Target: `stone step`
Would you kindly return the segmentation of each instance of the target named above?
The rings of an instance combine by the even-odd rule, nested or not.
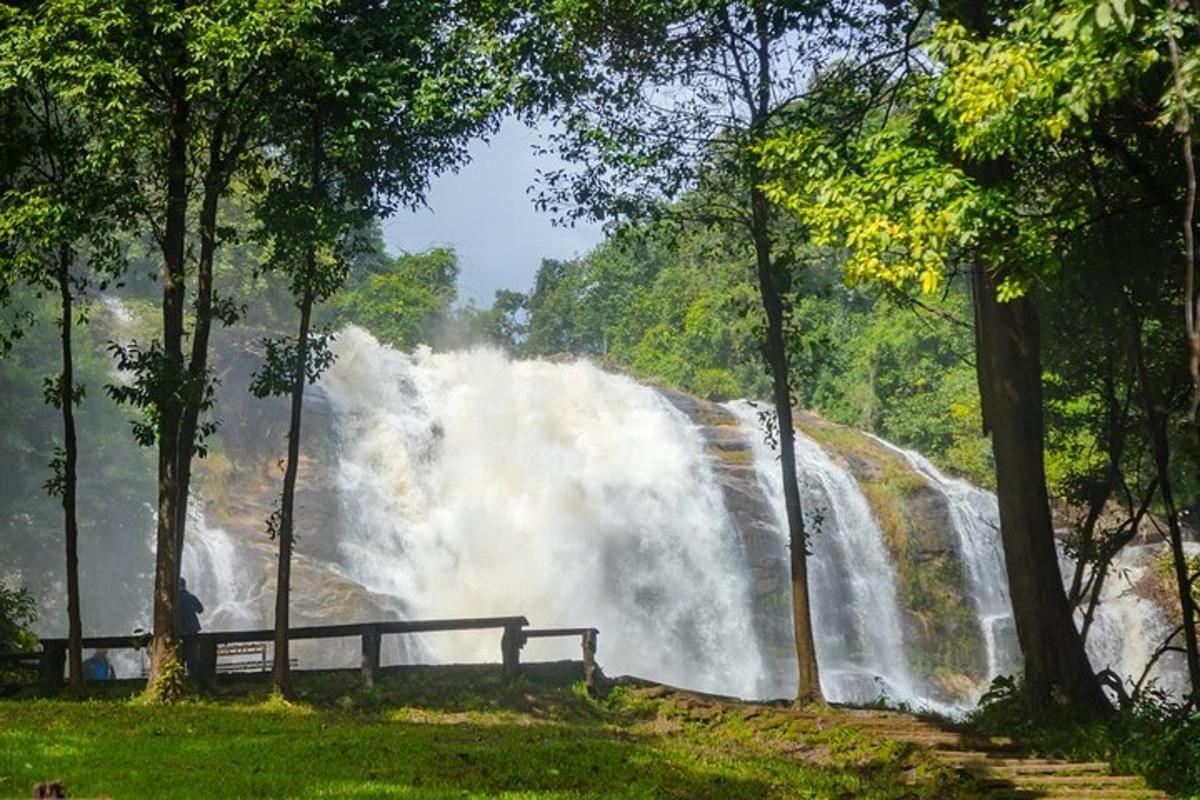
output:
[[[982,740],[977,737],[966,737],[953,734],[921,735],[889,734],[876,734],[872,730],[872,734],[905,741],[939,750],[954,751],[965,753],[983,752],[989,755],[1010,757],[1020,752],[1020,747],[1012,740]]]
[[[815,716],[809,717],[816,728],[826,729],[842,725],[850,725],[871,736],[903,741],[931,749],[936,757],[952,766],[976,777],[988,791],[988,796],[1000,798],[1076,798],[1080,800],[1159,800],[1168,796],[1145,786],[1141,777],[1112,775],[1109,763],[1095,761],[1075,762],[1064,759],[1023,757],[1020,745],[1010,737],[977,735],[957,728],[885,711],[854,711],[834,717]]]
[[[1000,800],[1028,800],[1032,798],[1073,798],[1077,800],[1166,800],[1168,795],[1150,789],[1065,787],[1038,787],[1034,789],[1013,788],[1009,789],[993,789],[988,796]]]
[[[987,761],[948,759],[939,753],[939,757],[951,762],[957,767],[979,774],[994,774],[1007,776],[1018,775],[1047,775],[1107,777],[1111,775],[1109,765],[1101,763],[1078,764],[1070,762],[1045,763],[1025,762],[1019,759],[994,759]]]
[[[1022,774],[1011,777],[997,776],[986,776],[983,782],[1030,787],[1057,786],[1091,786],[1101,788],[1135,788],[1144,789],[1145,786],[1141,778],[1134,776],[1041,774],[1035,775]]]
[[[980,751],[962,750],[936,750],[934,755],[963,769],[994,770],[1010,770],[1030,774],[1041,772],[1062,775],[1109,775],[1110,770],[1109,765],[1104,762],[1069,762],[1059,759],[997,757],[993,754]]]

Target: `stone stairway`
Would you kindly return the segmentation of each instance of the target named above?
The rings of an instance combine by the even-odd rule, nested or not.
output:
[[[878,737],[905,741],[930,748],[936,758],[978,779],[989,791],[990,796],[998,798],[1058,798],[1142,800],[1155,800],[1168,795],[1148,787],[1141,777],[1111,774],[1110,765],[1104,762],[1083,762],[1035,757],[1024,753],[1017,742],[1009,738],[980,736],[937,723],[894,712],[870,711],[844,711],[829,721],[834,724],[850,724]]]

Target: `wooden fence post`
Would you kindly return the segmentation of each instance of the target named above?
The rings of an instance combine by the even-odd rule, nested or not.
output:
[[[368,689],[374,688],[380,665],[381,635],[377,627],[370,626],[365,628],[362,634],[362,676],[364,687]]]
[[[503,674],[506,679],[514,678],[519,672],[520,666],[520,650],[523,644],[523,638],[520,626],[506,625],[501,639]]]
[[[582,633],[582,650],[585,686],[589,695],[593,697],[597,696],[597,684],[596,677],[597,667],[595,657],[597,648],[598,630],[589,628]]]
[[[40,675],[42,692],[48,697],[58,693],[63,683],[63,676],[66,663],[66,643],[62,641],[41,641],[42,651],[40,661]]]
[[[217,639],[214,635],[202,633],[198,634],[192,634],[195,657],[196,679],[202,686],[209,687],[215,686],[217,673],[217,652],[218,644]],[[188,646],[185,636],[184,647]]]

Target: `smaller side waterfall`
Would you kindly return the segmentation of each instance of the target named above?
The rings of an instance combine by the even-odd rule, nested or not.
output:
[[[1110,563],[1086,642],[1089,658],[1095,670],[1109,669],[1121,676],[1130,687],[1146,675],[1146,682],[1175,697],[1185,696],[1188,686],[1186,664],[1182,653],[1165,652],[1146,672],[1155,653],[1175,629],[1158,603],[1150,599],[1149,585],[1155,581],[1154,571],[1159,558],[1168,557],[1164,548],[1148,545],[1127,545]],[[1072,574],[1073,562],[1064,555],[1060,546],[1060,564],[1066,577]],[[1191,554],[1200,553],[1200,545],[1189,543]],[[1084,603],[1076,614],[1077,621],[1082,624]]]
[[[844,702],[868,703],[884,695],[891,701],[927,707],[935,704],[918,692],[906,656],[895,578],[883,539],[883,533],[855,479],[828,456],[816,443],[799,433],[795,436],[796,456],[804,502],[806,526],[811,535],[810,594],[822,689],[828,699]],[[765,441],[758,407],[741,401],[728,406],[739,418],[754,449],[759,478],[777,513],[779,531],[787,531],[778,456]]]
[[[188,582],[188,588],[206,607],[202,618],[206,630],[232,630],[254,628],[270,625],[272,621],[262,619],[256,601],[264,583],[264,576],[248,569],[244,547],[223,529],[209,524],[201,501],[193,501],[189,507],[188,533],[184,548],[181,573]]]
[[[959,544],[959,555],[968,579],[976,609],[986,650],[987,669],[985,686],[999,675],[1011,674],[1020,666],[1021,656],[1013,619],[1004,554],[999,533],[999,512],[995,496],[964,481],[947,477],[923,456],[913,451],[902,449],[878,437],[873,438],[882,445],[904,458],[932,487],[946,498],[952,525]]]

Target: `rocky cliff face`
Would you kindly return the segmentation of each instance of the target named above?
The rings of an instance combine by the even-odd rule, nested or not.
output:
[[[760,688],[761,697],[783,696],[795,670],[795,653],[793,641],[790,569],[784,534],[780,532],[775,513],[760,484],[751,445],[737,418],[721,405],[669,389],[659,389],[660,393],[697,426],[712,457],[727,509],[733,518],[743,543],[746,567],[752,576],[752,601],[755,612],[756,635],[767,666],[768,678]]]
[[[967,585],[945,497],[899,455],[870,436],[833,424],[808,412],[796,411],[795,422],[800,433],[810,438],[858,481],[883,531],[894,569],[903,617],[903,633],[908,657],[915,673],[923,677],[925,693],[951,703],[976,691],[987,670],[982,632]],[[760,485],[749,442],[736,417],[720,405],[664,388],[660,392],[697,425],[709,447],[728,506],[743,538],[748,565],[754,577],[754,605],[757,610],[758,636],[776,679],[765,695],[778,694],[779,687],[788,685],[795,662],[791,626],[790,574],[784,533]],[[820,537],[819,524],[809,532]]]
[[[809,413],[799,412],[796,418],[797,429],[817,442],[834,460],[842,464],[858,481],[884,534],[884,540],[892,559],[903,617],[905,645],[914,672],[928,682],[926,688],[934,696],[950,701],[966,696],[985,678],[986,662],[982,633],[965,573],[946,497],[897,453],[870,436],[833,424]]]

